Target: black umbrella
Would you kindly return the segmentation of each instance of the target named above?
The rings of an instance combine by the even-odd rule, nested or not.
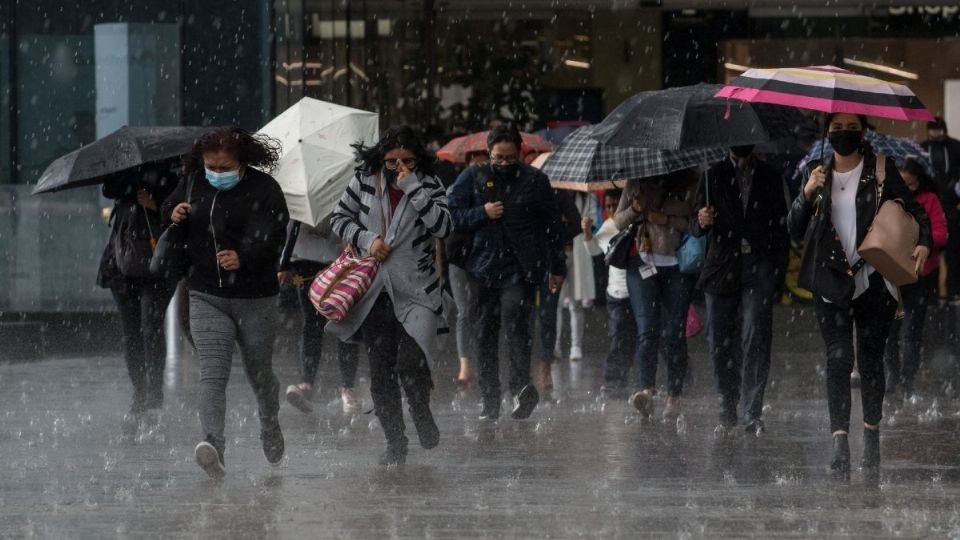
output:
[[[634,95],[616,108],[597,126],[593,135],[607,145],[674,150],[705,147],[751,145],[791,136],[793,130],[804,121],[804,114],[794,108],[771,105],[760,105],[715,98],[714,94],[721,89],[721,84],[702,84],[644,92]]]
[[[189,126],[177,127],[125,127],[57,159],[48,166],[38,181],[33,194],[48,192],[102,183],[107,176],[145,164],[175,157],[187,153],[206,128]]]

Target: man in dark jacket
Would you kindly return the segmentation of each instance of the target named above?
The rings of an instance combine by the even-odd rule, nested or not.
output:
[[[952,300],[960,300],[960,211],[958,207],[960,200],[957,191],[958,180],[960,180],[960,141],[948,136],[947,126],[943,118],[938,117],[933,121],[927,123],[928,139],[920,144],[929,154],[936,173],[935,181],[938,188],[938,192],[948,224],[948,244],[942,253],[947,267],[947,295]],[[949,328],[954,328],[956,324],[951,324]]]
[[[559,290],[566,273],[560,213],[546,175],[520,162],[521,136],[514,127],[500,125],[489,133],[490,166],[468,168],[459,176],[448,195],[450,209],[456,230],[474,235],[465,267],[478,292],[479,384],[483,400],[481,419],[494,420],[499,417],[500,401],[499,363],[498,350],[501,315],[506,326],[511,366],[509,389],[516,399],[512,418],[521,419],[529,417],[539,400],[537,390],[530,382],[530,364],[532,345],[530,324],[537,286],[549,272],[551,289]]]
[[[698,286],[705,291],[708,321],[708,340],[719,392],[722,397],[720,420],[722,428],[733,428],[737,423],[737,407],[742,395],[744,421],[748,432],[759,435],[764,429],[761,418],[764,392],[770,368],[772,332],[772,308],[778,286],[787,265],[789,239],[785,222],[787,210],[781,175],[777,169],[752,155],[753,146],[731,148],[730,157],[712,167],[701,186],[697,219],[691,220],[692,235],[699,236],[710,232],[708,249]],[[738,321],[740,325],[740,343],[735,342]]]

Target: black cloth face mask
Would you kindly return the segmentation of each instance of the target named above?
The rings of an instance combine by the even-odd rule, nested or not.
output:
[[[862,132],[854,130],[836,130],[828,133],[828,141],[836,153],[842,156],[848,156],[859,150],[862,142]]]

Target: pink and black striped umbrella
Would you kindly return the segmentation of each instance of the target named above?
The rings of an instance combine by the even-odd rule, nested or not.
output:
[[[930,121],[934,118],[931,114],[908,87],[828,65],[794,68],[750,69],[734,79],[717,93],[715,97],[724,97],[754,103],[766,103],[789,106],[829,113],[850,113],[905,121]]]

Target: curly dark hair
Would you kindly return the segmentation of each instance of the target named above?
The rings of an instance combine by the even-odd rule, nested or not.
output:
[[[274,170],[281,154],[281,145],[278,140],[263,134],[252,134],[238,126],[233,125],[214,128],[202,134],[195,142],[192,148],[183,158],[184,174],[189,175],[204,170],[203,153],[223,151],[230,153],[243,165],[255,166],[269,172]]]
[[[407,126],[399,126],[388,130],[375,145],[368,147],[364,145],[362,141],[351,145],[355,150],[357,165],[356,170],[365,175],[372,175],[382,169],[384,156],[392,150],[399,148],[407,149],[413,153],[417,161],[416,170],[426,175],[433,176],[435,172],[435,156],[427,150],[424,144],[411,127]]]

